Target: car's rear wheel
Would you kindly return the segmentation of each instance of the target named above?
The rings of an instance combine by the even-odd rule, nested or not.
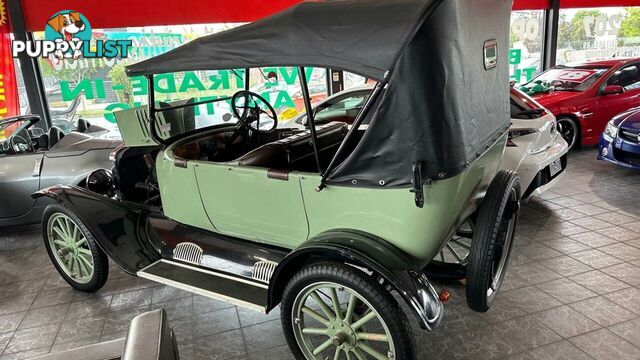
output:
[[[322,263],[308,266],[299,271],[290,281],[285,289],[281,306],[282,314],[282,323],[288,344],[296,359],[358,359],[415,359],[415,347],[411,328],[403,311],[393,297],[382,285],[360,270],[343,264],[333,263]]]
[[[578,123],[574,119],[567,117],[559,117],[557,120],[558,131],[569,146],[569,149],[578,148],[579,146],[578,141],[580,136]]]
[[[479,312],[486,312],[495,298],[503,282],[511,252],[519,209],[519,201],[521,196],[520,181],[518,175],[512,171],[500,171],[492,181],[480,207],[474,231],[466,274],[466,297],[468,306],[473,310]]]
[[[80,291],[93,292],[101,288],[108,279],[108,260],[106,256],[98,247],[92,234],[77,216],[67,208],[60,204],[55,204],[47,207],[43,215],[42,223],[44,240],[49,257],[59,273],[71,286]]]

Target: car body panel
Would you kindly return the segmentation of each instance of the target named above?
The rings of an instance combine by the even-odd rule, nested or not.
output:
[[[88,174],[94,170],[102,168],[111,169],[113,163],[109,158],[110,152],[122,142],[98,137],[104,132],[93,133],[90,135],[76,132],[72,132],[66,135],[50,148],[43,151],[39,150],[31,153],[17,154],[6,154],[0,158],[0,200],[4,203],[12,205],[0,207],[0,227],[38,222],[45,206],[51,202],[46,199],[33,200],[30,195],[40,189],[58,184],[65,184],[78,185],[84,182]]]
[[[565,158],[564,164],[566,167],[566,155],[569,150],[568,145],[557,130],[556,118],[546,109],[539,117],[527,118],[518,118],[512,114],[510,131],[536,130],[533,133],[512,138],[506,148],[501,166],[502,170],[515,170],[520,177],[524,197],[541,194],[558,182],[564,172],[564,167],[558,175],[553,177],[549,182],[538,181],[541,177],[541,172],[548,171],[547,167],[554,162]],[[530,109],[544,109],[540,104],[525,94],[516,89],[512,89],[512,100],[515,95],[530,105]]]
[[[640,108],[636,108],[620,114],[612,119],[611,123],[619,128],[616,138],[612,139],[604,134],[601,137],[599,145],[598,159],[608,161],[623,167],[635,169],[640,169]]]
[[[635,64],[640,65],[640,57],[632,59],[615,59],[566,64],[565,65],[578,68],[582,66],[604,66],[611,67],[585,91],[554,91],[533,95],[533,98],[549,110],[558,118],[567,116],[579,121],[581,132],[581,143],[586,146],[597,144],[601,134],[609,120],[615,115],[632,107],[640,106],[640,87],[627,89],[624,93],[607,95],[601,93],[609,79],[619,70],[627,66]]]
[[[372,234],[383,239],[404,252],[411,254],[424,266],[440,251],[446,241],[471,212],[476,209],[493,176],[498,168],[506,139],[506,135],[499,140],[477,161],[461,174],[448,179],[435,181],[424,187],[425,204],[423,208],[415,207],[413,194],[407,189],[348,188],[337,186],[329,186],[320,192],[315,191],[320,182],[320,176],[313,174],[304,174],[301,184],[310,230],[310,238],[337,228],[350,228]]]

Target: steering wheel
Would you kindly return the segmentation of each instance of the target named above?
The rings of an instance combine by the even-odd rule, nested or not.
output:
[[[26,139],[19,135],[14,135],[9,138],[9,147],[13,152],[15,154],[19,154],[27,151],[31,152],[33,148],[33,145],[28,141]],[[17,140],[21,140],[19,142],[15,141]]]
[[[262,133],[271,133],[277,128],[277,115],[275,110],[269,102],[259,95],[250,91],[243,90],[235,93],[231,100],[231,106],[235,116],[246,129]],[[268,129],[260,129],[260,123],[262,113],[274,124]],[[266,111],[261,107],[260,103],[266,107]],[[251,125],[255,123],[255,127]]]

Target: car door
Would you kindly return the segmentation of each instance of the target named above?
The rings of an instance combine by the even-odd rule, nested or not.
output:
[[[26,151],[18,154],[4,153],[0,152],[0,201],[3,205],[0,208],[0,218],[8,218],[22,216],[29,212],[35,204],[35,200],[29,196],[39,189],[40,172],[44,154],[31,151]],[[26,129],[21,136],[29,138]]]
[[[597,101],[597,105],[594,109],[594,118],[600,119],[598,128],[594,128],[599,135],[603,131],[606,124],[613,117],[631,108],[640,106],[640,64],[637,63],[625,66],[618,70],[606,81],[605,86],[610,85],[614,85],[621,86],[625,91],[620,94],[604,94],[604,85],[600,92]]]
[[[215,163],[204,161],[193,161],[195,175],[203,205],[208,216],[216,231],[224,234],[283,247],[292,248],[307,239],[308,227],[300,185],[300,173],[294,172],[275,174],[270,170],[263,168]]]

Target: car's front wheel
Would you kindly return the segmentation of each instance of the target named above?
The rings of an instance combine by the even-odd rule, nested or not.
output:
[[[569,146],[569,149],[578,148],[579,146],[578,142],[579,138],[579,127],[577,123],[574,119],[567,117],[559,117],[557,120],[558,131]]]
[[[108,260],[106,256],[98,247],[93,236],[84,224],[71,210],[60,204],[54,204],[47,207],[43,215],[42,223],[45,246],[51,260],[59,273],[71,286],[80,291],[93,292],[101,288],[108,279]]]
[[[405,315],[393,297],[382,285],[360,270],[343,264],[331,263],[322,263],[308,266],[297,273],[286,287],[281,306],[283,327],[289,347],[297,359],[390,359],[403,360],[415,358],[414,341],[411,328]]]

